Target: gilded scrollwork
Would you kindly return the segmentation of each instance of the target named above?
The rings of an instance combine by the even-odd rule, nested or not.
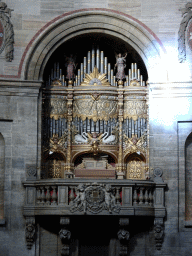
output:
[[[60,80],[56,79],[54,80],[53,81],[51,85],[52,86],[62,86],[62,84]]]
[[[44,152],[50,151],[49,152],[51,153],[59,151],[62,152],[66,150],[67,146],[67,139],[68,133],[66,130],[63,135],[61,137],[57,137],[59,136],[54,134],[53,137],[50,138],[48,142],[44,147]]]
[[[66,118],[67,116],[67,103],[66,99],[62,98],[47,98],[45,101],[45,114],[51,118],[53,117],[56,121],[57,120],[60,118]]]
[[[83,121],[87,119],[85,118],[91,119],[95,122],[98,120],[103,120],[107,121],[111,118],[117,118],[117,101],[116,97],[112,96],[104,96],[100,95],[96,97],[95,98],[95,94],[91,95],[81,96],[78,96],[74,97],[73,112],[73,117],[80,117]]]
[[[131,136],[133,137],[131,138],[127,137],[124,133],[123,135],[124,139],[123,143],[123,147],[124,153],[125,155],[133,153],[142,152],[145,156],[147,149],[147,135],[146,133],[143,135],[139,138],[138,139],[136,135]]]
[[[136,159],[131,161],[130,161],[127,166],[127,179],[144,179],[145,177],[145,163],[139,160],[140,159]]]
[[[131,118],[135,121],[139,118],[147,118],[147,108],[146,101],[142,100],[126,100],[124,103],[124,119],[129,118],[129,119]]]

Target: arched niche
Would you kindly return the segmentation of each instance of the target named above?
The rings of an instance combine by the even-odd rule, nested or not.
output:
[[[192,133],[190,133],[186,140],[185,145],[185,220],[188,221],[192,221]]]
[[[145,170],[146,164],[146,160],[144,156],[141,154],[137,154],[136,152],[134,153],[128,154],[125,158],[126,175],[126,179],[140,179],[144,180],[146,179]]]
[[[166,70],[158,69],[160,64],[162,69],[162,58],[164,54],[164,49],[161,42],[153,32],[149,28],[139,21],[132,17],[115,11],[104,9],[91,9],[89,10],[78,10],[77,12],[67,13],[56,18],[41,29],[33,39],[28,52],[24,61],[24,68],[22,72],[23,78],[27,80],[39,80],[43,79],[44,70],[48,60],[54,51],[62,44],[74,37],[86,34],[95,33],[109,35],[120,39],[131,46],[141,57],[148,71],[150,82],[154,79],[158,79],[158,73],[161,80],[166,77]]]
[[[41,174],[42,178],[63,178],[64,176],[64,168],[66,160],[64,155],[63,152],[54,152],[50,151],[42,160],[42,172]]]
[[[4,138],[0,132],[0,220],[3,219],[4,219],[4,188],[5,170],[4,172],[5,166],[5,143]]]

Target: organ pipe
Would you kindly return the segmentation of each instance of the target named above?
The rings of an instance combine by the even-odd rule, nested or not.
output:
[[[113,70],[111,68],[111,85],[114,86],[115,86],[113,76]]]
[[[102,73],[103,75],[104,71],[104,54],[102,50],[101,52],[101,66],[100,73]]]
[[[104,73],[107,74],[107,57],[105,57],[105,62],[104,69]],[[108,79],[108,76],[107,77]]]
[[[78,77],[77,82],[78,80],[77,84],[80,85],[80,69],[78,69]]]
[[[86,72],[87,66],[86,67],[87,59],[88,58],[84,57],[84,65],[83,63],[84,69],[83,74],[83,78],[85,78],[85,74],[87,71]]]
[[[88,53],[87,57],[88,61],[88,64],[87,73],[90,74],[90,64],[91,54],[89,50]]]
[[[81,63],[80,72],[80,82],[84,81],[83,80],[83,69],[84,71],[83,67],[83,63]]]
[[[92,73],[94,68],[95,64],[95,51],[93,46],[92,51]]]
[[[99,56],[100,58],[99,54],[100,56],[99,52],[99,48],[97,46],[96,57],[96,66],[98,69],[99,70],[100,69],[99,64]]]
[[[108,81],[111,82],[111,78],[110,74],[111,66],[109,62],[108,65]]]

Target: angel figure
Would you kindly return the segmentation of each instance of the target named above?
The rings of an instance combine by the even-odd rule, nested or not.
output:
[[[120,52],[117,56],[116,54],[116,61],[115,68],[117,67],[116,79],[119,80],[123,80],[125,78],[125,74],[124,70],[126,67],[126,63],[125,65],[127,54],[126,52],[124,56],[123,57],[121,53]]]
[[[75,77],[75,71],[77,64],[75,62],[75,56],[74,58],[72,54],[71,53],[70,57],[65,57],[66,60],[67,74],[66,78],[70,80],[73,80]]]

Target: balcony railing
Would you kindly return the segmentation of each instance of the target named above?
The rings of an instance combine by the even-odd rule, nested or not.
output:
[[[47,215],[70,215],[79,214],[77,215],[85,214],[113,214],[133,216],[146,216],[165,217],[164,196],[164,192],[166,184],[162,182],[144,181],[120,180],[94,180],[90,180],[86,179],[82,180],[74,179],[54,179],[50,180],[44,180],[26,181],[24,185],[26,189],[26,197],[24,209],[24,216]],[[112,209],[118,206],[118,212]],[[97,208],[101,210],[94,210],[92,210]],[[74,206],[76,210],[74,212]]]

